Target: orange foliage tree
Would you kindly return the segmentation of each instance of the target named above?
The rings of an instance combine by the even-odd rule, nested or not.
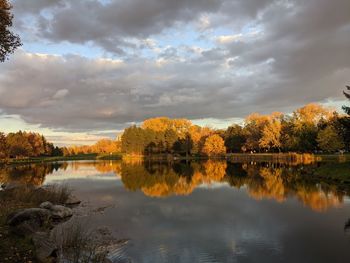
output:
[[[226,149],[224,141],[219,135],[215,134],[210,136],[205,140],[205,141],[203,149],[203,153],[207,154],[209,156],[215,156],[222,155],[226,153]]]

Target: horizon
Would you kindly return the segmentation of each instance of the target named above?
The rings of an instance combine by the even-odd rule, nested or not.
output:
[[[85,1],[56,0],[30,1],[12,0],[14,18],[13,31],[19,35],[24,45],[0,65],[0,123],[4,132],[31,131],[43,134],[56,145],[91,144],[102,138],[113,138],[131,124],[139,124],[146,119],[159,116],[190,119],[196,125],[223,128],[242,121],[244,117],[253,112],[264,114],[279,111],[287,114],[308,103],[317,103],[335,108],[340,113],[342,105],[348,104],[342,90],[349,84],[350,38],[350,2],[345,0],[330,1],[251,1],[233,2],[225,0],[209,1],[149,1],[133,0],[128,2],[99,0]]]

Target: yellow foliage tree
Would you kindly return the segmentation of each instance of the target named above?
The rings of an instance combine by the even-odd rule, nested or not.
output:
[[[219,135],[215,134],[210,136],[205,140],[205,141],[203,149],[203,153],[207,154],[209,156],[222,155],[226,153],[226,148],[224,142],[224,141]]]
[[[259,141],[259,145],[261,148],[265,148],[269,150],[275,148],[280,150],[281,146],[282,146],[281,139],[281,135],[282,125],[280,120],[278,119],[272,119],[263,129],[262,137]]]
[[[148,119],[143,122],[142,127],[144,129],[148,129],[152,130],[156,132],[164,132],[167,130],[174,130],[180,138],[185,138],[186,133],[187,133],[192,125],[191,121],[190,121],[186,119],[171,119],[167,117],[159,117],[155,118],[152,118]]]

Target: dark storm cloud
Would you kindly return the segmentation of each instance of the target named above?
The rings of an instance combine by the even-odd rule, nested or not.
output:
[[[350,1],[345,0],[275,1],[250,0],[246,1],[166,1],[162,0],[98,1],[46,1],[25,1],[14,1],[15,11],[24,18],[35,14],[36,22],[35,35],[45,41],[59,42],[64,41],[81,44],[88,42],[100,47],[110,54],[123,53],[123,61],[84,58],[80,56],[39,56],[20,52],[8,62],[0,65],[0,109],[7,114],[17,114],[30,123],[39,123],[44,126],[72,130],[118,129],[130,122],[137,122],[149,117],[164,115],[172,117],[203,118],[208,117],[217,118],[242,117],[251,112],[288,111],[308,102],[323,102],[342,98],[342,87],[349,82],[350,62]],[[160,47],[147,42],[148,37],[155,38],[170,29],[180,32],[185,25],[195,26],[204,17],[208,18],[204,28],[198,31],[198,35],[214,43],[214,47],[203,49],[185,43],[180,47]],[[126,48],[138,51],[147,47],[155,53],[150,57],[129,55]],[[224,36],[211,35],[218,28],[228,30],[234,28],[231,35]]]

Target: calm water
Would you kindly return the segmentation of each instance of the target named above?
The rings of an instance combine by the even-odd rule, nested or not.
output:
[[[37,185],[53,183],[65,183],[75,189],[75,194],[92,207],[106,207],[104,213],[95,213],[90,220],[97,226],[107,226],[112,230],[115,237],[122,239],[130,239],[129,243],[116,252],[116,259],[125,262],[190,262],[350,262],[350,233],[347,229],[346,224],[350,217],[350,204],[348,196],[350,192],[350,182],[339,178],[331,173],[350,173],[350,163],[299,165],[290,166],[285,164],[247,164],[210,161],[199,163],[178,163],[171,165],[156,163],[129,163],[102,161],[98,162],[73,162],[9,167],[0,169],[0,181],[18,181]]]

